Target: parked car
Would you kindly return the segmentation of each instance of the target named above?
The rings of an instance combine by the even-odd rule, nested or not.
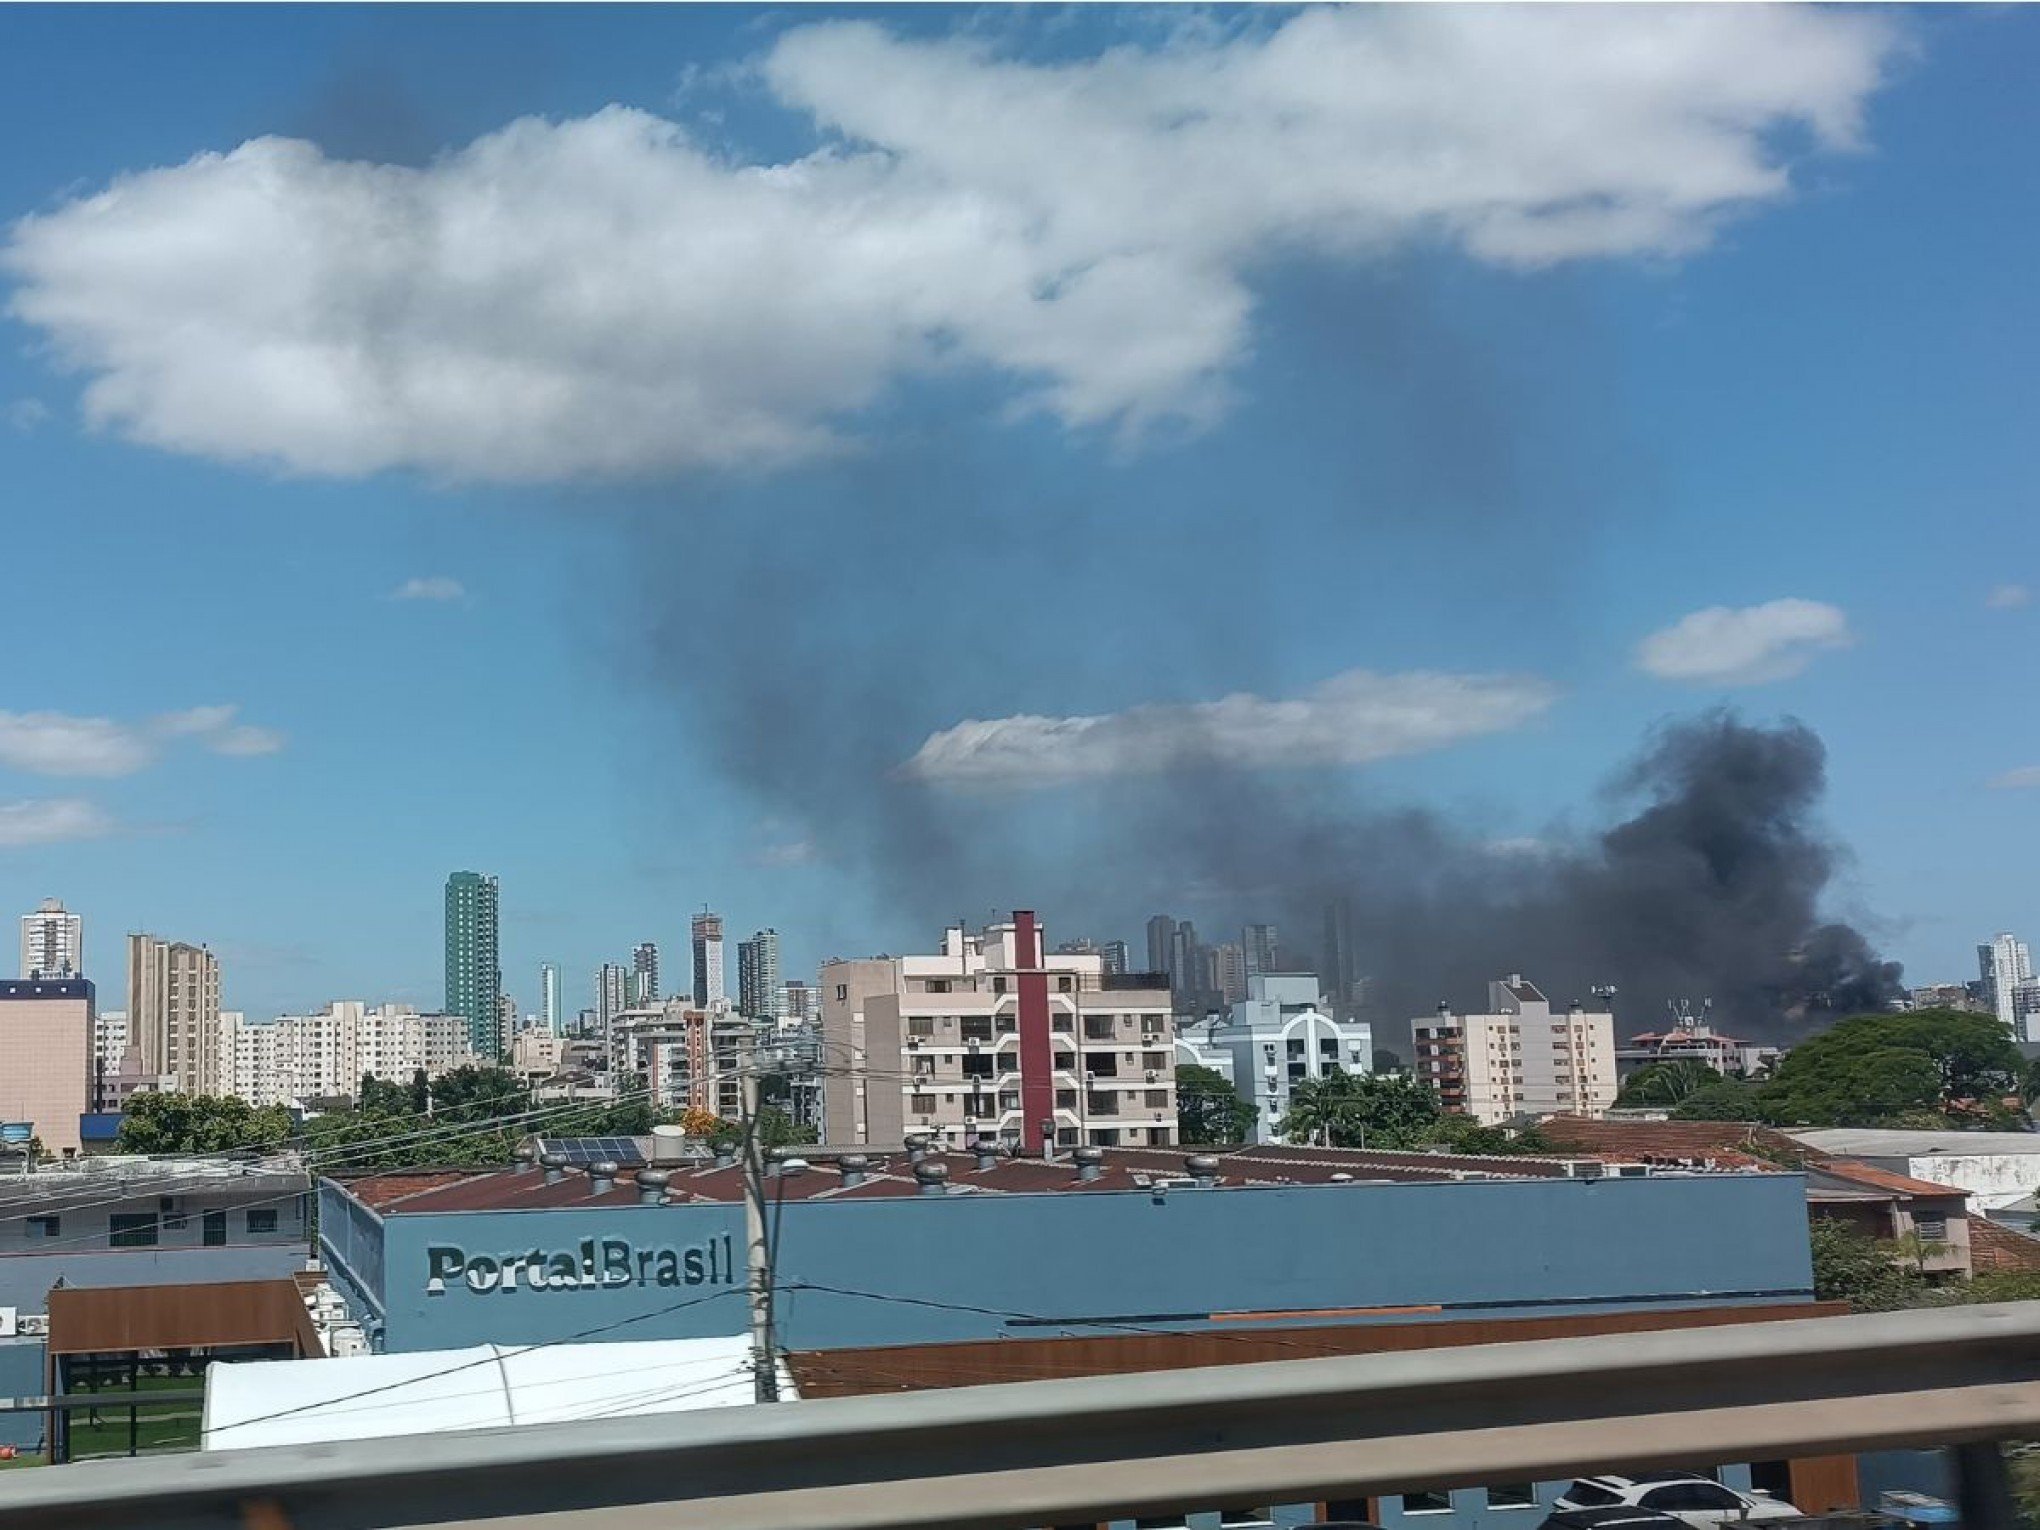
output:
[[[1556,1510],[1546,1518],[1538,1530],[1692,1530],[1686,1522],[1661,1511],[1627,1505]]]
[[[1802,1517],[1796,1507],[1762,1492],[1740,1493],[1703,1474],[1666,1472],[1632,1477],[1611,1474],[1575,1480],[1554,1502],[1555,1512],[1606,1507],[1642,1508],[1674,1517],[1695,1530],[1703,1530],[1744,1521],[1775,1521]]]

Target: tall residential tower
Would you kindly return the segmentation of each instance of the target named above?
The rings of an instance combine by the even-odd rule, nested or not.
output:
[[[35,912],[21,916],[20,976],[24,979],[64,979],[82,975],[82,917],[66,910],[60,899],[48,898],[43,900]]]
[[[774,929],[756,931],[751,939],[738,944],[739,1013],[751,1019],[777,1019],[783,1014],[783,1009],[779,970],[779,937]]]
[[[128,938],[128,1043],[140,1051],[144,1074],[169,1079],[168,1087],[184,1094],[215,1094],[224,1089],[220,1055],[220,972],[218,960],[206,947],[166,941],[138,932]]]
[[[706,910],[692,918],[693,998],[695,1005],[702,1008],[727,997],[724,973],[723,947],[724,943],[723,922],[720,915]]]
[[[468,1024],[471,1052],[492,1063],[504,1056],[507,1040],[501,1033],[499,1002],[502,986],[499,953],[499,891],[497,878],[471,871],[458,871],[448,877],[445,888],[444,952],[445,956],[445,1013],[461,1015]]]

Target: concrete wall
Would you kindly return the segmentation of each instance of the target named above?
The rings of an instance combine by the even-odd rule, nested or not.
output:
[[[1862,1161],[1917,1179],[1958,1188],[1971,1194],[1973,1210],[1984,1212],[2002,1208],[2040,1191],[2040,1153],[2016,1153],[2008,1154],[1932,1154],[1908,1157],[1898,1156],[1862,1157]]]
[[[0,1218],[0,1255],[104,1251],[110,1237],[112,1215],[156,1214],[158,1248],[205,1247],[205,1217],[208,1212],[225,1212],[228,1245],[287,1246],[302,1252],[309,1248],[308,1194],[289,1194],[266,1188],[249,1189],[223,1177],[217,1189],[188,1189],[176,1185],[177,1213],[162,1213],[158,1189],[145,1181],[125,1187],[109,1176],[106,1185],[66,1186],[71,1195],[7,1202],[5,1216]],[[248,1211],[274,1213],[274,1232],[251,1231]],[[55,1235],[45,1235],[29,1218],[56,1217],[58,1224]]]
[[[779,1265],[782,1342],[794,1350],[1203,1325],[1204,1313],[1346,1310],[1351,1316],[1456,1319],[1811,1297],[1801,1177],[1769,1175],[1246,1188],[1200,1191],[922,1197],[787,1204]],[[320,1229],[357,1316],[387,1323],[382,1346],[394,1351],[542,1340],[703,1336],[743,1331],[741,1207],[717,1205],[559,1209],[376,1219],[342,1204],[344,1193],[328,1185]],[[530,1288],[534,1253],[545,1285]]]

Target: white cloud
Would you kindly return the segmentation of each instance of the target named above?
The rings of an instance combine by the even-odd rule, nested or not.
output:
[[[1785,679],[1801,673],[1819,651],[1846,647],[1853,641],[1844,612],[1833,605],[1789,597],[1746,608],[1712,607],[1697,611],[1644,639],[1637,652],[1638,667],[1657,678],[1702,684],[1749,685]]]
[[[1089,779],[1204,769],[1262,770],[1351,766],[1436,749],[1464,739],[1517,726],[1548,707],[1556,692],[1539,678],[1414,672],[1389,675],[1353,669],[1328,679],[1295,700],[1273,700],[1242,693],[1203,703],[1142,705],[1116,714],[1058,717],[1027,715],[965,722],[931,735],[900,771],[925,781],[1022,788]]]
[[[24,434],[32,432],[48,421],[51,411],[40,399],[33,397],[22,397],[10,402],[0,412],[10,427]]]
[[[1254,272],[1288,256],[1364,262],[1417,242],[1453,246],[1496,266],[1694,252],[1727,220],[1789,194],[1785,141],[1850,149],[1896,33],[1885,17],[1836,7],[1327,8],[1248,22],[1227,36],[1187,19],[1167,42],[1051,64],[1012,61],[981,39],[907,41],[860,21],[798,26],[778,38],[752,76],[776,103],[815,122],[822,146],[781,164],[739,163],[695,141],[684,126],[620,106],[568,121],[523,119],[420,167],[335,161],[307,142],[268,137],[136,175],[18,222],[1,258],[19,282],[10,309],[85,378],[86,418],[161,448],[339,476],[405,466],[459,479],[534,480],[777,464],[839,448],[858,414],[903,378],[951,367],[988,370],[1065,423],[1128,432],[1213,418],[1251,341]]]
[[[439,575],[409,578],[391,592],[390,599],[404,601],[452,602],[464,599],[467,593],[461,582],[449,576]]]
[[[1993,789],[2029,789],[2040,788],[2040,765],[2014,768],[1992,779],[1989,784]]]
[[[26,847],[101,837],[112,832],[115,826],[110,817],[98,806],[82,798],[0,801],[0,849]]]
[[[810,840],[803,838],[767,845],[758,852],[757,859],[762,866],[781,868],[810,864],[818,858],[817,848]]]
[[[2031,592],[2026,585],[2014,583],[2005,583],[1993,587],[1987,595],[1985,603],[1987,608],[1997,610],[2023,608],[2031,602]]]
[[[164,714],[134,724],[101,717],[79,717],[50,712],[18,713],[0,711],[0,765],[47,776],[114,778],[133,774],[155,763],[168,741],[190,738],[214,753],[229,755],[273,754],[283,746],[282,736],[268,729],[233,722],[238,709],[230,705],[213,705]]]

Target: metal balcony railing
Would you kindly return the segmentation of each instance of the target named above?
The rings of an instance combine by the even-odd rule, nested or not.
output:
[[[1996,1441],[2040,1434],[2040,1303],[2016,1303],[997,1385],[458,1433],[146,1458],[0,1474],[0,1530],[215,1530],[224,1525],[359,1530],[710,1530],[770,1526],[783,1530],[1010,1530],[1166,1513],[1187,1504],[1295,1502],[1716,1462],[1766,1460],[1912,1446],[1956,1446],[1965,1530],[2011,1530],[2013,1514]]]

